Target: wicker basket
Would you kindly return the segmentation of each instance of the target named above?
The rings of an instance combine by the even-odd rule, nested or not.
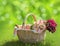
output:
[[[24,21],[23,20],[22,28],[18,28],[20,27],[16,25],[17,29],[16,27],[15,30],[17,33],[17,35],[20,41],[27,42],[36,43],[34,42],[39,42],[43,41],[46,33],[44,32],[46,31],[44,31],[40,33],[32,31],[34,30],[29,29],[25,29],[25,24],[26,26],[25,22],[28,17],[29,16],[31,15],[27,15]],[[35,22],[37,22],[36,19],[37,18],[33,15],[32,15],[34,19]]]

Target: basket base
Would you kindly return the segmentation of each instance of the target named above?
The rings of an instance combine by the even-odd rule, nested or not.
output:
[[[17,35],[20,41],[24,42],[33,43],[40,42],[44,41],[45,37],[45,34],[47,33],[43,32],[40,34],[41,33],[36,33],[29,31],[25,31],[21,30],[23,31],[19,30],[17,31]]]
[[[44,39],[40,40],[39,42],[39,40],[29,39],[31,40],[27,39],[20,39],[18,36],[19,40],[20,41],[24,43],[35,43],[44,42],[46,40]]]
[[[44,43],[45,40],[39,41],[27,41],[23,40],[25,41],[19,39],[19,41],[23,42],[24,43]]]

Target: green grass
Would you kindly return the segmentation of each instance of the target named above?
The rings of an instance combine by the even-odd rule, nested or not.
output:
[[[60,0],[33,0],[35,1],[31,0],[0,0],[0,46],[60,46]],[[37,20],[41,19],[41,18],[45,20],[50,19],[54,19],[57,23],[57,29],[55,33],[51,33],[47,31],[46,32],[46,37],[44,43],[38,43],[32,44],[34,43],[30,44],[32,43],[24,43],[20,41],[19,40],[17,36],[14,37],[13,33],[14,31],[13,32],[14,28],[14,25],[17,24],[22,24],[24,17],[25,19],[26,14],[28,14],[29,13],[34,13],[37,18]],[[29,17],[27,21],[27,23],[33,23],[33,21],[31,17]]]
[[[58,25],[57,27],[57,31],[55,33],[51,33],[47,31],[46,32],[46,37],[44,42],[42,43],[34,43],[36,44],[32,43],[24,43],[20,41],[19,41],[17,36],[14,37],[13,34],[14,30],[13,32],[14,26],[12,28],[12,24],[11,26],[7,26],[1,30],[4,30],[0,32],[0,46],[60,46],[60,37],[59,33],[60,35],[59,29],[60,31],[60,26],[59,28],[60,22],[59,24],[60,21],[57,21],[58,18],[56,18],[56,21]],[[9,28],[8,29],[8,27],[9,27]]]

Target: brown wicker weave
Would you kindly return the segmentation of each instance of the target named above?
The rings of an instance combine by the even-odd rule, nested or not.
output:
[[[20,41],[27,42],[35,43],[36,42],[40,42],[44,40],[45,34],[45,30],[42,32],[40,33],[32,31],[34,30],[29,29],[25,29],[25,22],[28,17],[29,16],[31,15],[27,15],[24,21],[23,20],[22,28],[19,28],[19,26],[17,24],[16,27],[20,29],[18,30],[17,31],[17,35]],[[30,16],[33,16],[35,22],[37,22],[36,19],[37,18],[33,15]]]

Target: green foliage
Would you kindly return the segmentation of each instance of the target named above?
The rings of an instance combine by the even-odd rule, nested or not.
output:
[[[14,40],[12,39],[18,40],[14,38],[16,37],[13,38],[13,32],[15,23],[16,24],[22,24],[23,21],[27,14],[31,13],[35,14],[37,20],[42,19],[46,20],[51,19],[55,19],[57,23],[57,24],[60,25],[60,19],[59,21],[60,15],[60,0],[0,0],[0,44],[5,44],[3,43],[9,41]],[[56,33],[52,35],[47,33],[47,38],[45,38],[49,40],[46,41],[52,42],[53,41],[55,42],[50,44],[52,45],[50,46],[59,46],[60,44],[57,43],[60,43],[59,37],[60,39],[59,32],[60,29],[59,28],[59,26],[58,26],[57,29],[58,30],[57,33]],[[27,23],[33,23],[34,21],[32,17],[31,16],[29,17],[28,18],[26,22]],[[50,39],[48,38],[52,38],[51,39]],[[8,34],[8,35],[7,36],[7,34]],[[54,37],[52,37],[52,36],[53,36]],[[58,39],[58,40],[57,41],[57,39]],[[52,41],[50,41],[50,40],[51,40]],[[29,45],[28,44],[28,46],[29,46]],[[48,45],[47,44],[47,46],[48,46]],[[55,40],[55,41],[54,41],[54,40]]]

